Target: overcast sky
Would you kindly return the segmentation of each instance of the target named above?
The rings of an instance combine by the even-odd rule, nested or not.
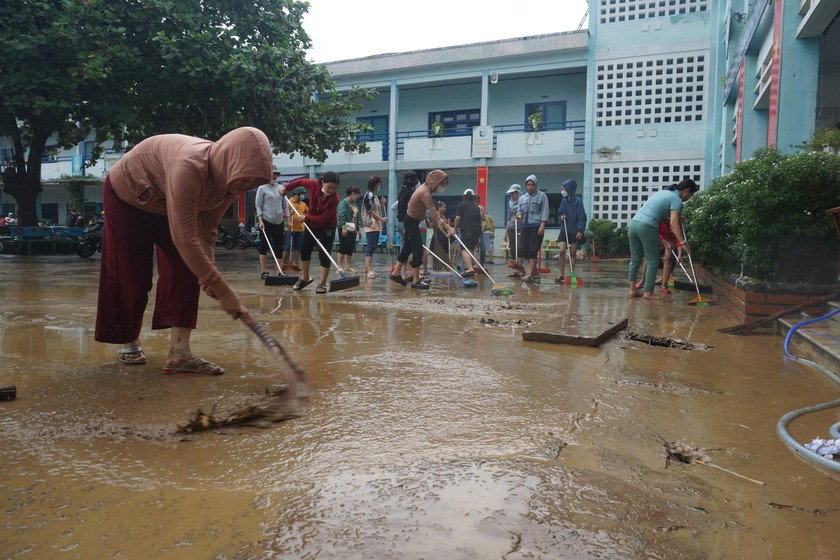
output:
[[[587,10],[587,0],[519,0],[513,3],[476,0],[308,0],[311,6],[302,23],[313,44],[309,59],[322,63],[393,52],[401,52],[576,30]]]

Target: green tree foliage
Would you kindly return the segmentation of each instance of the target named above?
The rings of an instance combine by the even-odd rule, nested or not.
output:
[[[595,240],[597,255],[627,255],[629,252],[629,244],[627,228],[622,226],[619,229],[614,222],[605,219],[603,220],[594,219],[589,221],[587,237]]]
[[[756,150],[751,159],[738,163],[730,174],[716,179],[710,188],[692,197],[684,208],[687,235],[695,258],[704,265],[724,273],[740,274],[760,280],[780,282],[833,282],[837,275],[838,241],[833,223],[826,210],[840,206],[840,155],[824,152],[804,152],[787,155],[773,148]]]
[[[362,126],[349,119],[367,93],[356,89],[340,95],[325,67],[307,61],[305,52],[312,44],[301,23],[309,4],[292,0],[253,0],[246,2],[209,0],[7,0],[0,2],[0,59],[4,60],[0,80],[0,137],[10,138],[14,153],[11,164],[3,170],[4,189],[18,200],[21,223],[35,224],[35,198],[40,191],[41,159],[48,139],[56,134],[58,146],[71,147],[97,131],[93,160],[99,156],[100,144],[108,139],[131,144],[158,133],[180,133],[213,139],[238,126],[253,125],[265,131],[277,153],[300,152],[309,157],[323,160],[327,150],[358,149],[356,135]]]

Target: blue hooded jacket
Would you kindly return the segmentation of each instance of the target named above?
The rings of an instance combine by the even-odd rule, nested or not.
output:
[[[575,242],[577,232],[584,233],[586,227],[587,217],[582,200],[576,196],[577,185],[575,180],[569,179],[562,183],[562,187],[567,191],[568,196],[562,200],[557,211],[558,218],[563,215],[567,216],[565,222],[560,221],[561,228],[558,241],[566,241],[566,233],[562,230],[565,226],[568,232],[569,242]]]

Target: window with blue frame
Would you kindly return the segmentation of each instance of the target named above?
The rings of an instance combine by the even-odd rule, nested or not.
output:
[[[445,111],[429,113],[428,120],[429,137],[433,137],[432,130],[434,122],[440,122],[444,128],[444,132],[443,136],[464,136],[472,134],[473,127],[480,125],[480,108],[463,110]]]
[[[555,101],[557,102],[531,103],[525,105],[524,123],[526,131],[531,130],[529,122],[532,114],[537,113],[541,116],[540,130],[546,131],[557,130],[563,130],[567,128],[566,123],[566,101]]]
[[[357,141],[372,142],[377,141],[382,142],[382,161],[388,161],[389,139],[389,115],[377,115],[366,117],[357,117],[357,122],[366,123],[372,128],[368,131],[357,135]]]
[[[361,117],[357,117],[357,122],[369,124],[372,130],[357,135],[357,140],[364,141],[387,141],[389,129],[389,119],[388,115],[376,115],[378,116]]]

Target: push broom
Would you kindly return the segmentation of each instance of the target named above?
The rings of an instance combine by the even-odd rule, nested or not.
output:
[[[523,266],[518,263],[518,242],[519,238],[518,231],[518,221],[514,218],[514,261],[508,264],[508,267],[513,269],[523,275],[524,275],[525,271]],[[516,273],[512,276],[518,276]]]
[[[570,276],[566,276],[564,279],[565,283],[574,286],[583,286],[583,280],[575,275],[571,257],[571,247],[569,242],[568,231],[564,222],[563,227],[564,231],[566,240],[566,251],[569,262],[570,270]]]
[[[265,277],[265,286],[274,286],[293,285],[298,281],[299,277],[297,276],[288,276],[283,273],[282,269],[267,235],[266,234],[265,241],[269,248],[278,271],[278,275]],[[262,235],[265,235],[264,231]]]
[[[333,258],[330,253],[316,236],[303,219],[303,217],[293,205],[289,203],[289,207],[293,209],[298,218],[300,218],[305,228],[319,247],[326,255],[332,264],[338,271],[341,278],[336,280],[330,280],[328,288],[328,292],[338,291],[348,289],[359,286],[360,280],[360,276],[347,276],[343,270],[339,266]],[[288,198],[287,202],[290,202]]]
[[[468,279],[463,276],[432,251],[425,245],[423,245],[424,249],[432,256],[440,262],[441,264],[459,277],[461,282],[462,286],[466,288],[473,287],[477,287],[478,283],[474,280]]]
[[[502,296],[506,297],[512,295],[512,291],[508,288],[497,284],[483,266],[476,259],[474,262],[493,283],[493,287],[491,291],[491,295],[497,297]],[[468,253],[470,252],[457,234],[453,234],[453,236],[461,247]]]
[[[697,293],[697,297],[688,302],[689,305],[695,305],[699,308],[705,308],[709,307],[711,303],[715,303],[710,300],[703,298],[700,292],[692,257],[690,251],[686,251],[688,254],[690,266],[692,272],[693,280]],[[687,235],[686,237],[684,226],[681,225],[684,241],[687,242]]]
[[[223,416],[216,416],[215,407],[208,413],[199,408],[194,413],[187,423],[177,426],[180,433],[194,433],[223,428],[246,426],[266,427],[272,424],[301,417],[304,413],[303,401],[309,396],[310,386],[304,370],[281,344],[271,336],[267,328],[256,321],[248,313],[238,317],[262,342],[265,347],[277,357],[286,382],[286,387],[279,391],[266,389],[266,396],[258,401],[233,411]]]

